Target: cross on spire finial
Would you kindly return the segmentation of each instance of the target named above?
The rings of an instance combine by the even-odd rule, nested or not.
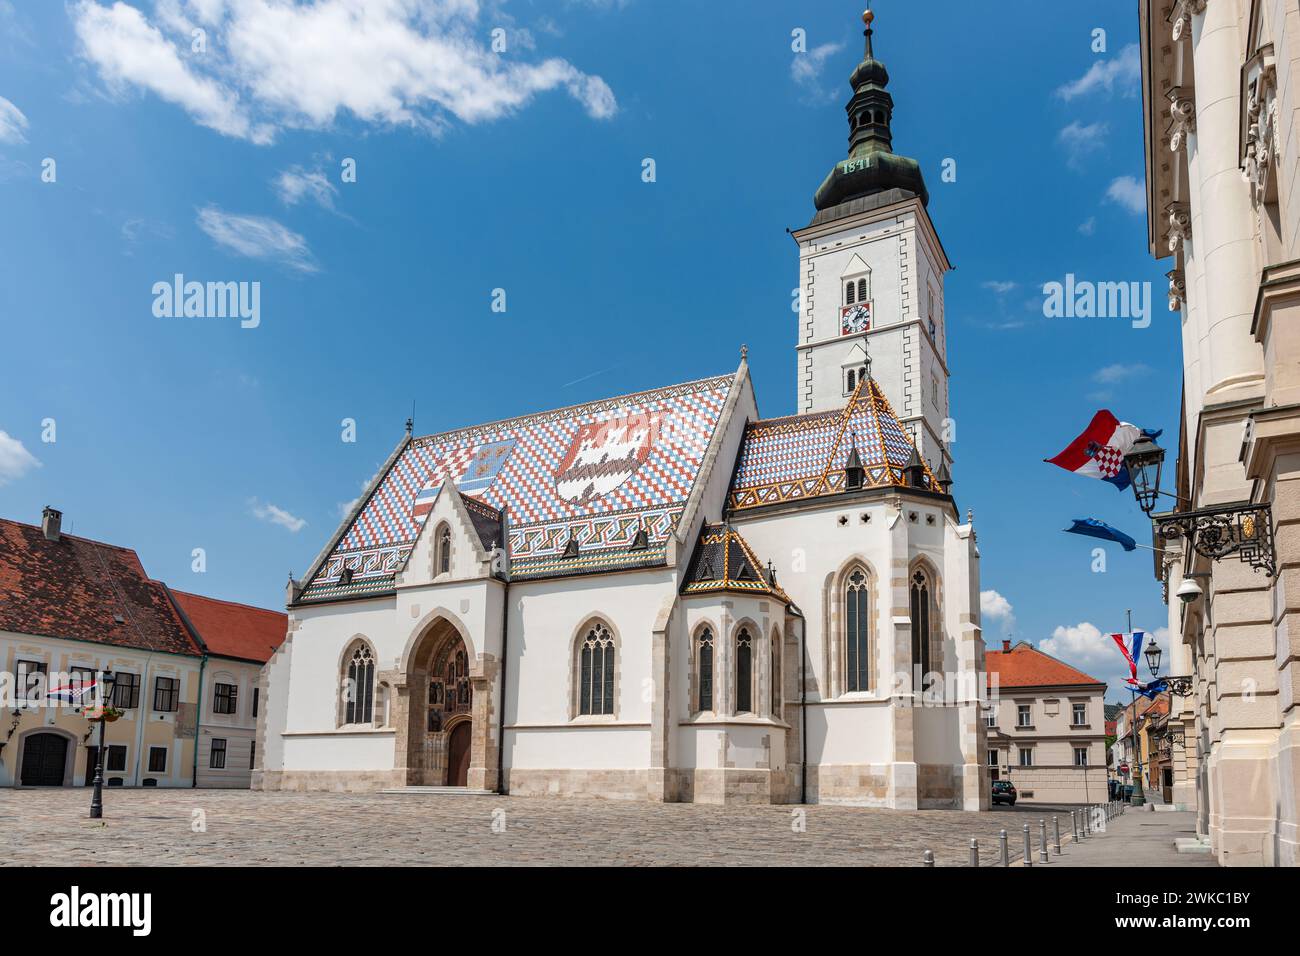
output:
[[[747,362],[748,346],[744,344],[742,344],[740,352],[741,352],[741,356],[742,362]]]

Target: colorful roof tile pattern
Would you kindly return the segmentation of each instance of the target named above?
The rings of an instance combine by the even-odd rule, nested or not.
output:
[[[512,577],[532,577],[599,569],[602,557],[614,568],[663,559],[665,546],[690,494],[735,378],[727,375],[410,440],[305,587],[301,600],[382,593],[403,567],[440,485],[448,477],[463,495],[471,513],[505,512]],[[647,531],[649,547],[624,558],[639,531]],[[564,551],[571,537],[578,541],[578,555],[565,558]],[[352,581],[344,587],[339,580],[344,567],[352,569]]]
[[[864,470],[863,488],[906,485],[904,470],[915,449],[911,437],[899,421],[878,383],[870,377],[859,384],[845,409],[752,422],[747,427],[729,497],[730,509],[738,510],[837,493],[844,490],[844,468],[852,449],[856,448]],[[936,478],[925,465],[926,490],[941,491]]]
[[[690,595],[722,591],[732,591],[770,595],[787,604],[791,603],[787,594],[771,579],[764,574],[762,565],[749,544],[735,529],[728,525],[704,525],[701,530],[700,536],[685,577],[682,593]]]

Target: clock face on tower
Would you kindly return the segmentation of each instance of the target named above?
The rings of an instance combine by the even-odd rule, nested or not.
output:
[[[848,335],[863,332],[870,329],[872,315],[871,302],[861,302],[853,305],[845,306],[841,309],[841,335]]]

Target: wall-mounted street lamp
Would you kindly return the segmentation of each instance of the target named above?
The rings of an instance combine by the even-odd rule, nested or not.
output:
[[[1161,678],[1157,677],[1162,656],[1162,649],[1153,639],[1143,653],[1153,678],[1153,683],[1162,682],[1166,685],[1164,689],[1177,696],[1184,697],[1190,696],[1193,692],[1191,678],[1187,676],[1176,677],[1172,676]]]
[[[1165,450],[1147,435],[1143,435],[1125,457],[1125,464],[1138,506],[1153,520],[1157,536],[1165,540],[1187,539],[1190,548],[1203,556],[1216,561],[1234,554],[1257,571],[1264,570],[1271,577],[1276,575],[1276,553],[1273,538],[1271,509],[1269,505],[1244,502],[1198,510],[1177,510],[1153,515],[1159,496],[1164,495],[1185,502],[1159,488]]]

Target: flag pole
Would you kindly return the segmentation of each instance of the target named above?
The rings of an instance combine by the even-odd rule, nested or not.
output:
[[[1137,771],[1131,775],[1134,782],[1131,804],[1135,806],[1142,806],[1146,803],[1142,783],[1142,768],[1141,755],[1138,748],[1136,698],[1137,693],[1135,688],[1130,687],[1132,698],[1131,734],[1133,743],[1134,757],[1132,769]],[[1132,648],[1132,612],[1130,608],[1126,610],[1129,642]]]

